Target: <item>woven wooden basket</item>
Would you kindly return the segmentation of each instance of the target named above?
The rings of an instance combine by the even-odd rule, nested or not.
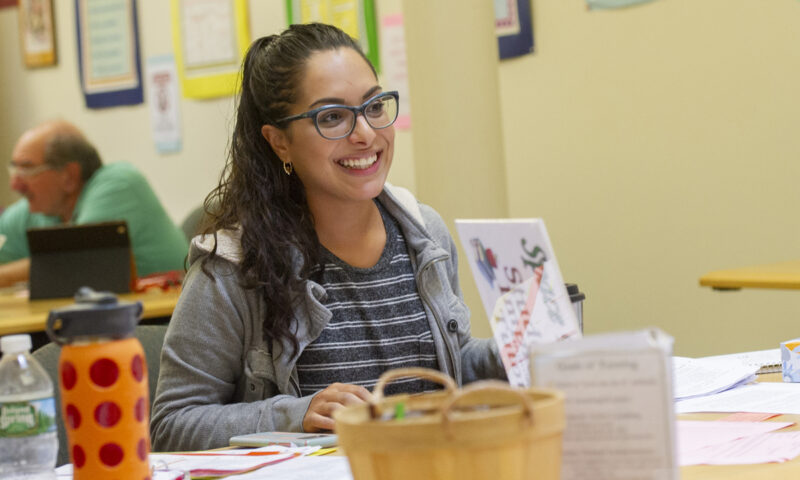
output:
[[[342,408],[334,414],[339,442],[348,458],[355,480],[420,480],[427,479],[458,480],[557,480],[560,474],[562,439],[564,424],[563,394],[557,390],[537,389],[512,389],[505,382],[491,381],[477,382],[459,390],[451,378],[436,371],[424,369],[396,369],[385,373],[374,388],[372,403]],[[415,376],[444,385],[444,391],[415,395],[383,396],[384,387],[391,381]]]

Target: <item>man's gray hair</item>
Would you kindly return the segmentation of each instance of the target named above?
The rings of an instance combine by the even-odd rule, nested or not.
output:
[[[95,147],[87,140],[83,136],[65,132],[61,132],[54,135],[47,141],[44,153],[44,162],[57,168],[63,168],[68,162],[77,162],[81,169],[81,178],[84,183],[102,166],[102,161]]]

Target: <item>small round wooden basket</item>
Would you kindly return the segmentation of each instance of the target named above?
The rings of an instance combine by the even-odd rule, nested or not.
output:
[[[507,383],[496,381],[477,382],[459,390],[451,378],[437,371],[425,369],[395,369],[383,374],[374,388],[372,403],[342,408],[334,414],[339,442],[348,458],[355,480],[402,480],[413,479],[470,480],[557,480],[560,474],[562,439],[564,424],[563,393],[547,389],[512,389]],[[444,385],[444,391],[415,395],[383,396],[384,387],[391,381],[415,376]]]

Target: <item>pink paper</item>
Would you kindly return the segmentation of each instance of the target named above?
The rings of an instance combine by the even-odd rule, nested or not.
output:
[[[795,424],[791,422],[697,421],[677,421],[678,452],[680,466],[700,464],[737,464],[764,463],[784,461],[800,454],[800,432],[767,433]],[[770,448],[762,447],[760,443],[754,444],[753,438],[768,445]],[[786,436],[784,434],[798,434]],[[779,441],[787,444],[778,444]]]

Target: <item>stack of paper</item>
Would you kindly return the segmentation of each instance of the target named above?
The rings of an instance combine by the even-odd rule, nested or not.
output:
[[[713,360],[722,360],[732,364],[740,364],[745,366],[758,368],[756,374],[774,373],[781,372],[782,363],[780,348],[771,349],[730,354],[707,357],[704,359]]]
[[[770,383],[766,382],[747,385],[716,394],[688,399],[676,402],[676,413],[711,412],[755,412],[789,414],[800,414],[800,384],[788,383]]]
[[[758,366],[750,366],[713,357],[699,358],[673,357],[674,387],[674,396],[677,401],[717,393],[755,381],[755,376]]]

